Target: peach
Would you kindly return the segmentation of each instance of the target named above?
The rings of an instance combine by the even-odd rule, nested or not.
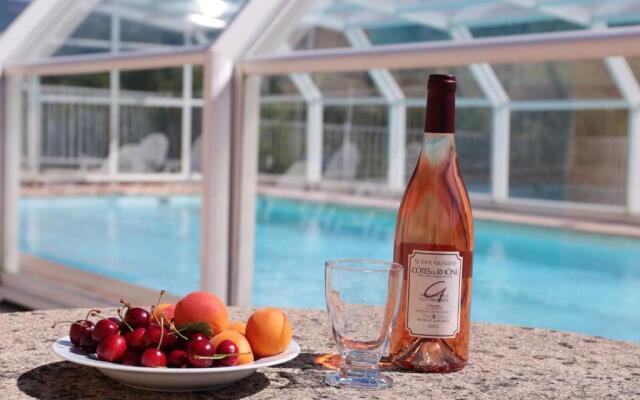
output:
[[[179,329],[200,324],[206,324],[210,330],[211,337],[227,328],[229,323],[227,310],[221,299],[214,294],[202,291],[196,291],[187,295],[177,302],[174,312],[174,320],[175,324]]]
[[[235,330],[227,329],[219,333],[210,340],[213,348],[216,349],[221,342],[225,340],[229,340],[236,344],[238,348],[238,352],[241,354],[238,358],[238,365],[250,363],[254,361],[254,356],[252,352],[252,349],[247,339],[239,332]]]
[[[290,343],[292,336],[292,330],[286,314],[281,310],[277,308],[262,308],[253,313],[246,324],[246,336],[254,353],[258,358],[270,356],[283,352]]]
[[[246,323],[244,323],[240,321],[232,321],[227,328],[228,329],[237,331],[244,335],[245,335],[246,329]]]
[[[174,317],[175,305],[168,303],[162,303],[154,307],[153,311],[152,322],[157,318],[159,321],[162,317],[166,321],[171,321]]]

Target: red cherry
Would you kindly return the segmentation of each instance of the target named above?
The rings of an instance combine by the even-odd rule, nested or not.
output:
[[[164,334],[161,346],[161,348],[167,350],[172,349],[176,346],[178,337],[177,336],[175,332],[170,332],[165,328]]]
[[[198,341],[200,340],[207,341],[209,340],[206,335],[203,334],[199,332],[193,332],[186,334],[187,340],[180,338],[179,337],[176,346],[177,348],[186,350],[188,349],[188,345],[192,342]]]
[[[200,332],[193,332],[187,335],[187,336],[190,342],[193,342],[201,340],[206,341],[208,341],[208,337],[202,333]]]
[[[69,334],[71,342],[76,346],[80,346],[81,344],[80,342],[83,335],[87,334],[87,332],[90,337],[92,331],[94,327],[94,323],[88,320],[79,320],[72,323],[69,330]]]
[[[205,358],[200,357],[212,357],[215,352],[213,347],[209,341],[197,340],[199,341],[192,342],[188,345],[187,356],[188,361],[191,366],[197,368],[205,368],[210,367],[213,363],[213,359]]]
[[[147,348],[142,355],[141,362],[142,366],[147,367],[165,367],[167,363],[167,359],[165,354],[163,351],[153,348]]]
[[[235,343],[230,340],[224,340],[220,342],[215,351],[215,354],[219,355],[226,354],[238,354],[238,347]],[[238,362],[238,355],[228,356],[222,359],[218,360],[218,365],[229,366],[235,366]]]
[[[104,319],[97,322],[91,336],[94,341],[99,342],[103,339],[109,336],[114,335],[119,333],[119,327],[116,323],[109,319]]]
[[[157,347],[160,340],[161,332],[160,328],[156,325],[151,325],[145,330],[143,342],[144,342],[144,347]]]
[[[105,361],[112,362],[116,362],[122,358],[126,351],[127,347],[126,340],[121,335],[115,334],[109,336],[105,338],[98,344],[97,349],[97,354],[99,359]]]
[[[168,364],[170,367],[181,368],[187,368],[189,365],[187,357],[187,351],[179,349],[174,349],[169,353],[168,358]]]
[[[90,353],[94,353],[98,344],[98,341],[93,340],[92,336],[95,326],[91,325],[93,326],[88,327],[81,337],[79,341],[81,346],[86,352]]]
[[[145,348],[144,340],[146,329],[144,328],[137,328],[132,331],[125,334],[124,335],[128,345],[130,347],[141,350]]]
[[[140,366],[141,364],[141,355],[139,351],[131,348],[128,348],[120,361],[121,364],[131,366]]]
[[[169,349],[175,347],[177,340],[177,335],[173,332],[169,332],[169,330],[166,326],[161,329],[158,325],[151,325],[145,330],[143,342],[144,342],[144,347],[158,347],[160,340],[161,335],[162,337],[162,344],[159,346],[164,349]]]
[[[124,322],[125,322],[134,329],[141,327],[148,327],[150,319],[150,315],[148,311],[139,307],[129,308],[124,317]]]

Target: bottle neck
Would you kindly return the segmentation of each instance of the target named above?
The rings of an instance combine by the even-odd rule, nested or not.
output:
[[[453,160],[456,154],[455,145],[455,138],[452,132],[440,133],[442,132],[425,132],[424,135],[422,150],[420,162],[426,162],[432,166],[440,165],[444,163],[447,164]]]
[[[425,127],[424,132],[452,134],[455,130],[455,91],[442,89],[430,89],[427,98],[427,103],[425,121]]]

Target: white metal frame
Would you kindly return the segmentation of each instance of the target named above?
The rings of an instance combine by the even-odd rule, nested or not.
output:
[[[640,56],[640,27],[631,27],[592,31],[568,32],[447,42],[368,47],[361,37],[354,40],[361,48],[303,51],[290,54],[266,55],[282,42],[313,1],[260,0],[249,2],[213,45],[185,49],[67,57],[36,62],[5,64],[20,51],[20,46],[7,45],[6,37],[19,39],[15,29],[9,29],[0,43],[0,49],[9,48],[7,53],[0,52],[0,63],[3,67],[0,85],[3,89],[2,111],[4,123],[0,128],[3,147],[1,166],[2,177],[0,215],[3,226],[1,248],[4,271],[17,271],[17,209],[21,111],[17,101],[9,101],[21,97],[21,81],[25,76],[54,75],[175,67],[193,64],[205,64],[203,107],[203,205],[201,282],[203,288],[217,293],[232,304],[248,304],[250,300],[255,212],[257,138],[258,134],[259,75],[294,74],[433,67],[475,64],[472,69],[488,99],[461,101],[460,106],[489,105],[501,110],[494,113],[495,133],[494,146],[507,144],[506,148],[494,147],[493,167],[508,171],[508,103],[511,110],[531,108],[531,103],[510,102],[487,66],[491,63],[510,63],[589,59],[613,56]],[[630,117],[629,212],[638,212],[640,126],[638,86],[625,92],[622,107],[633,107]],[[28,15],[44,21],[48,12],[62,13],[69,0],[38,0],[28,8]],[[363,102],[387,104],[398,101],[410,106],[412,99],[402,100],[395,92],[388,75],[375,73],[385,98]],[[338,99],[322,99],[301,79],[296,78],[303,95],[314,104],[325,104]],[[511,201],[505,191],[509,181],[503,176],[494,177],[494,200]],[[632,78],[614,58],[609,67],[621,88]],[[306,175],[311,179],[319,179],[320,153],[310,154],[311,165]],[[309,127],[321,128],[322,106],[309,113]],[[569,107],[597,107],[597,101],[562,102]],[[403,168],[396,163],[388,172],[395,180],[400,177]],[[31,21],[22,25],[33,31],[45,32]],[[405,125],[399,113],[393,129],[401,129]],[[554,102],[538,102],[537,107],[554,107]],[[399,137],[392,141],[394,148],[403,147]],[[188,128],[183,126],[183,141],[189,135]],[[321,141],[321,134],[314,133],[313,141]],[[188,167],[183,164],[181,174],[188,174]]]

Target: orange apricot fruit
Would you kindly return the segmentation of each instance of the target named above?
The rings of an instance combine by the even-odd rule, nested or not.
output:
[[[262,308],[253,313],[247,322],[246,327],[246,336],[254,353],[258,358],[271,356],[283,352],[292,340],[292,330],[286,314],[281,310],[277,308]]]
[[[228,325],[227,329],[237,331],[244,335],[245,335],[246,331],[246,323],[244,323],[240,321],[233,321]]]
[[[220,298],[212,293],[201,291],[197,291],[188,294],[175,304],[174,319],[175,324],[179,329],[186,326],[205,323],[209,327],[213,336],[227,328],[229,323],[227,310],[224,304]]]
[[[213,348],[216,349],[221,342],[225,340],[229,340],[236,344],[239,353],[242,354],[238,358],[238,365],[250,363],[254,361],[254,356],[252,350],[248,341],[241,333],[235,330],[228,329],[222,331],[215,336],[210,340]]]
[[[152,321],[163,319],[166,321],[171,321],[174,317],[175,305],[168,303],[162,303],[153,308],[153,312]]]

